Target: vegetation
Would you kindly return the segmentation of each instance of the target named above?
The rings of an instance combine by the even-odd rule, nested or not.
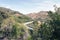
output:
[[[24,25],[25,22],[29,22],[29,21],[32,21],[32,19],[24,15],[19,13],[21,13],[11,10],[8,9],[8,11],[5,10],[5,11],[2,10],[0,11],[0,40],[1,38],[7,38],[8,40],[12,40],[13,38],[14,40],[60,40],[60,11],[59,8],[55,12],[52,12],[52,11],[48,11],[48,16],[47,19],[45,21],[41,21],[41,23],[36,20],[33,20],[33,23],[30,24],[31,26],[34,26],[32,27],[32,30],[27,28],[26,25]],[[6,12],[5,11],[6,11]],[[39,24],[40,23],[40,24]],[[29,26],[29,25],[28,26]]]
[[[9,9],[7,10],[7,9],[5,11],[2,9],[2,11],[0,11],[0,38],[6,38],[9,39],[9,40],[14,39],[14,40],[17,40],[20,39],[23,40],[28,38],[24,38],[25,35],[26,35],[27,32],[28,35],[27,36],[28,37],[29,34],[28,34],[28,30],[26,27],[23,23],[25,23],[26,21],[31,21],[31,18],[28,17],[18,12],[15,12],[15,11]],[[8,11],[9,10],[9,12]],[[5,12],[6,11],[6,12]]]
[[[33,30],[32,39],[35,40],[60,40],[60,16],[59,12],[56,11],[56,12],[49,11],[48,14],[49,17],[48,20],[47,19],[44,23],[43,21],[42,23],[38,28],[37,24],[38,25],[36,21],[34,25],[35,25],[35,26]],[[57,8],[57,10],[58,10],[58,9]],[[34,32],[34,30],[35,30],[35,31]],[[37,31],[36,32],[36,30],[37,30]]]

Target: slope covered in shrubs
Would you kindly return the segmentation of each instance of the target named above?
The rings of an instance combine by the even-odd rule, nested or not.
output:
[[[25,38],[24,37],[25,35],[26,37],[30,34],[28,34],[28,29],[24,26],[23,22],[24,23],[28,21],[32,21],[30,20],[32,19],[18,12],[5,8],[0,7],[0,38],[6,38],[10,40],[12,39],[16,40],[14,39],[18,40],[19,38],[23,40],[24,39],[28,40]]]

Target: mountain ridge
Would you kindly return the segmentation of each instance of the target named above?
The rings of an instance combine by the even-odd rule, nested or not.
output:
[[[42,11],[35,13],[30,13],[26,15],[28,16],[35,20],[38,19],[36,20],[41,19],[42,19],[42,20],[47,18],[48,14],[48,11]]]

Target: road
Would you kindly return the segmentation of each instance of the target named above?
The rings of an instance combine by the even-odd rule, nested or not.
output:
[[[32,30],[34,29],[26,25],[29,24],[33,23],[33,21],[31,21],[29,22],[24,23],[24,24],[28,29]]]

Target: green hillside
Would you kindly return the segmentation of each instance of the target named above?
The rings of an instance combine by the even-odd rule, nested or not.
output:
[[[15,11],[5,8],[0,7],[0,38],[5,38],[6,37],[11,40],[13,37],[15,39],[16,37],[16,39],[17,40],[17,38],[18,38],[22,37],[20,38],[23,39],[22,36],[23,38],[24,34],[28,34],[28,30],[24,25],[23,23],[27,22],[32,20],[32,19],[16,11]],[[29,35],[27,35],[27,36],[28,36]]]

